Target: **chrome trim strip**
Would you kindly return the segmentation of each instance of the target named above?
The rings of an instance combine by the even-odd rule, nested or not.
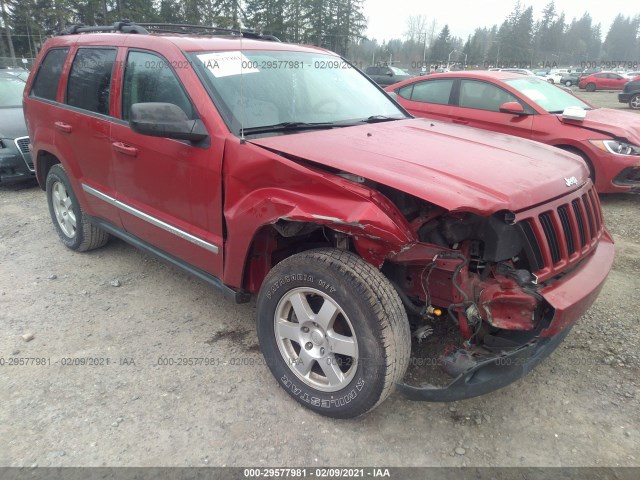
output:
[[[25,136],[23,137],[18,137],[14,139],[14,143],[16,147],[20,153],[27,167],[30,172],[35,172],[35,169],[30,167],[28,163],[24,153],[23,153],[21,148],[18,142],[19,140],[23,140],[25,139],[29,140],[29,136]]]
[[[85,192],[94,196],[124,211],[153,225],[177,236],[207,250],[215,254],[219,254],[219,247],[211,243],[205,241],[158,219],[124,203],[100,191],[85,184],[82,184],[82,188]]]

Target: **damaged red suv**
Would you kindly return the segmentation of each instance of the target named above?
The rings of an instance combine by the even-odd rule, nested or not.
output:
[[[341,418],[357,416],[378,406],[396,386],[414,400],[448,401],[479,395],[507,385],[527,373],[557,346],[598,295],[613,262],[614,246],[604,225],[599,202],[583,162],[557,149],[509,136],[423,119],[414,119],[361,72],[330,51],[282,43],[253,34],[211,29],[208,35],[190,35],[186,27],[117,23],[111,27],[75,27],[45,43],[25,89],[24,103],[37,177],[46,194],[53,223],[62,242],[72,250],[83,251],[101,247],[113,234],[209,282],[240,303],[257,294],[257,328],[261,349],[277,382],[292,398],[318,413]],[[454,377],[440,387],[429,377],[408,384],[404,376],[420,341],[436,336],[441,325],[454,334],[447,347],[425,352]]]

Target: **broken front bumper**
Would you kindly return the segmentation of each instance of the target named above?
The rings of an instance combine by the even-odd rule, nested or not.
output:
[[[527,374],[556,349],[568,334],[572,326],[594,302],[602,287],[613,263],[614,253],[613,241],[606,229],[595,251],[572,271],[553,283],[540,289],[539,292],[554,309],[554,315],[548,327],[541,331],[540,335],[517,349],[486,359],[480,360],[453,380],[448,386],[440,388],[432,385],[416,386],[405,384],[397,384],[399,391],[410,399],[435,402],[450,402],[482,395],[506,386]]]

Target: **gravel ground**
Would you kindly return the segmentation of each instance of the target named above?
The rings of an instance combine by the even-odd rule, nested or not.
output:
[[[364,417],[347,421],[327,420],[302,408],[277,387],[257,348],[253,304],[236,306],[211,287],[115,239],[101,250],[79,255],[64,248],[57,238],[48,215],[44,193],[32,184],[18,188],[0,187],[0,322],[5,333],[0,339],[0,405],[0,466],[203,466],[207,465],[254,466],[640,466],[639,368],[640,331],[637,295],[640,266],[640,196],[613,195],[602,198],[606,222],[617,243],[616,263],[598,300],[554,354],[526,378],[502,390],[478,398],[449,404],[414,403],[395,393],[380,407]],[[163,365],[159,358],[210,357],[210,366]],[[9,358],[43,358],[47,365],[6,366]],[[609,92],[581,93],[584,98],[603,105],[615,97]],[[94,365],[68,365],[72,359],[93,359]]]

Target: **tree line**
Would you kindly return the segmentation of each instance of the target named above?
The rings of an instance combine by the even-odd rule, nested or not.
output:
[[[139,22],[182,23],[230,28],[249,28],[265,34],[275,35],[284,41],[317,45],[339,53],[360,66],[381,63],[395,65],[417,71],[423,66],[429,67],[456,64],[467,68],[510,67],[598,66],[603,65],[631,67],[640,61],[640,15],[630,16],[618,14],[604,37],[601,23],[596,23],[587,11],[582,17],[568,21],[563,12],[558,12],[553,1],[548,2],[537,18],[532,7],[517,3],[501,24],[478,28],[465,40],[453,35],[449,25],[439,26],[437,19],[419,15],[409,16],[403,37],[380,43],[364,36],[367,24],[361,0],[0,0],[0,57],[34,57],[45,39],[71,24],[108,25],[124,18]]]

